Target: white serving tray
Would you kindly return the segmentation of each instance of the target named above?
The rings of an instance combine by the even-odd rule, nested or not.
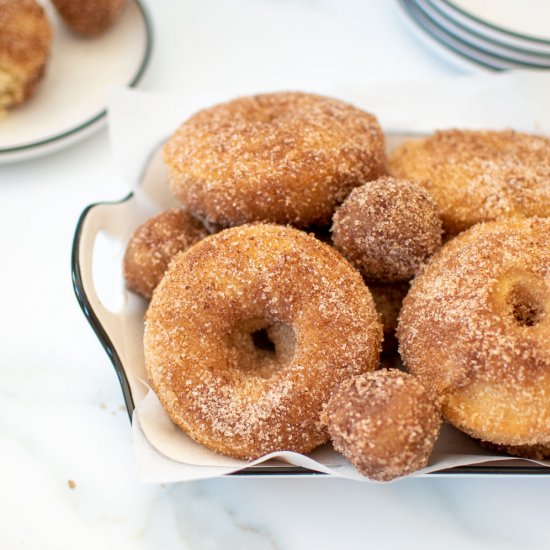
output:
[[[166,168],[161,158],[159,145],[147,161],[138,186],[126,197],[118,202],[92,204],[84,210],[78,223],[73,244],[72,267],[73,284],[77,298],[83,311],[112,362],[118,376],[130,418],[134,415],[135,407],[147,397],[149,389],[144,382],[146,378],[142,352],[143,318],[148,302],[124,288],[121,268],[124,249],[134,229],[150,217],[163,210],[178,205],[168,188]],[[483,475],[550,475],[550,468],[528,461],[498,456],[484,450],[477,450],[477,444],[448,426],[442,439],[456,445],[457,440],[461,441],[477,455],[483,453],[485,462],[472,465],[465,465],[432,472],[426,475],[478,476]],[[290,475],[320,475],[319,470],[286,464],[279,460],[270,460],[238,471],[238,475]],[[315,451],[311,456],[312,462],[325,465],[329,468],[342,466],[334,459],[335,452],[328,446]],[[98,237],[106,234],[115,246],[115,251],[102,256],[96,248]],[[386,134],[389,150],[403,141],[419,134]],[[135,428],[151,445],[151,452],[155,453],[158,446],[150,426],[146,437],[140,426]],[[195,465],[191,468],[211,468],[212,464],[206,466]],[[180,462],[187,463],[180,455]],[[107,281],[107,285],[102,285],[100,281]],[[105,288],[111,296],[105,294]]]

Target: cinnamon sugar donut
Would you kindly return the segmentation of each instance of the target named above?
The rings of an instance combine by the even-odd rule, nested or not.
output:
[[[550,216],[550,138],[511,131],[481,131],[448,130],[436,132],[432,137],[407,142],[393,152],[389,160],[389,168],[392,175],[413,180],[423,186],[433,197],[439,208],[446,232],[452,235],[456,234],[479,222],[495,220],[504,217],[546,217]]]
[[[353,188],[379,176],[384,168],[385,158],[383,133],[375,117],[341,101],[310,94],[286,92],[244,97],[199,112],[181,125],[164,148],[164,158],[170,170],[170,185],[173,192],[188,210],[212,222],[225,226],[261,221],[304,226],[328,224],[335,208]]]
[[[303,232],[287,227],[260,224],[229,229],[206,238],[175,258],[153,295],[147,314],[144,341],[146,369],[152,385],[170,418],[195,440],[220,453],[251,460],[278,449],[307,453],[328,439],[327,430],[319,423],[322,406],[341,382],[354,375],[375,369],[378,360],[381,330],[370,294],[359,275],[334,249]]]
[[[546,445],[526,445],[520,446],[498,445],[480,440],[481,445],[484,447],[499,453],[503,453],[522,458],[537,460],[541,460],[550,459],[550,444]]]
[[[441,236],[442,230],[437,208],[428,193],[411,182],[387,177],[383,177],[353,190],[336,212],[333,219],[332,234],[334,246],[357,267],[367,279],[382,281],[402,281],[411,279],[420,265],[441,245]]]
[[[415,377],[395,369],[388,369],[360,375],[346,381],[337,390],[329,401],[322,418],[327,425],[336,450],[340,452],[363,474],[373,480],[386,481],[409,474],[426,466],[440,431],[441,421],[440,413],[430,394]]]
[[[402,307],[397,333],[404,365],[425,383],[433,387],[443,399],[443,413],[448,421],[473,437],[505,446],[550,445],[550,219],[531,218],[479,224],[450,241],[437,253],[416,277]]]
[[[51,26],[42,7],[34,0],[0,0],[0,115],[7,109],[23,103],[31,97],[44,74],[51,47]]]
[[[200,222],[189,214],[178,208],[170,209],[148,220],[136,229],[129,241],[124,258],[124,276],[127,287],[147,298],[151,297],[154,290],[160,281],[173,257],[208,235],[207,231]]]
[[[112,26],[120,16],[126,4],[126,0],[52,0],[59,13],[69,28],[74,32],[81,35],[90,37],[100,35]]]

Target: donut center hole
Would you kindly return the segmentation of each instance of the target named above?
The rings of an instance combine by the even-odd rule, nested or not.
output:
[[[296,341],[294,330],[290,325],[277,322],[271,323],[255,320],[250,320],[235,328],[231,336],[233,348],[234,366],[248,376],[254,376],[264,378],[269,378],[282,369],[289,365],[294,356]]]
[[[507,301],[511,309],[511,313],[516,323],[521,326],[530,327],[536,326],[541,320],[544,314],[544,310],[542,301],[535,289],[528,288],[520,283],[516,283],[512,288],[508,296]]]
[[[257,351],[270,353],[276,356],[276,347],[274,342],[270,338],[267,329],[260,329],[253,332],[251,335],[253,343]]]

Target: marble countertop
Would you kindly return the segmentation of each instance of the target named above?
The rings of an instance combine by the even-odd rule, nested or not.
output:
[[[51,550],[106,548],[130,549],[188,549],[419,548],[525,549],[550,547],[548,524],[550,478],[426,478],[409,480],[382,486],[324,478],[228,478],[169,486],[142,484],[137,480],[132,452],[130,426],[114,370],[80,311],[73,294],[70,277],[70,250],[74,229],[81,210],[92,201],[119,199],[128,189],[113,168],[106,129],[82,143],[42,159],[0,167],[0,230],[3,254],[0,375],[0,547]],[[433,55],[407,31],[392,1],[362,0],[206,0],[201,2],[156,0],[149,3],[157,34],[152,64],[142,87],[151,90],[199,93],[214,89],[232,93],[279,88],[310,89],[336,84],[367,86],[372,83],[453,76],[465,69]]]

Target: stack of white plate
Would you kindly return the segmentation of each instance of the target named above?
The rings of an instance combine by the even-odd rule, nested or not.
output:
[[[550,0],[398,0],[405,13],[424,33],[449,51],[490,70],[502,70],[518,68],[550,69]]]

